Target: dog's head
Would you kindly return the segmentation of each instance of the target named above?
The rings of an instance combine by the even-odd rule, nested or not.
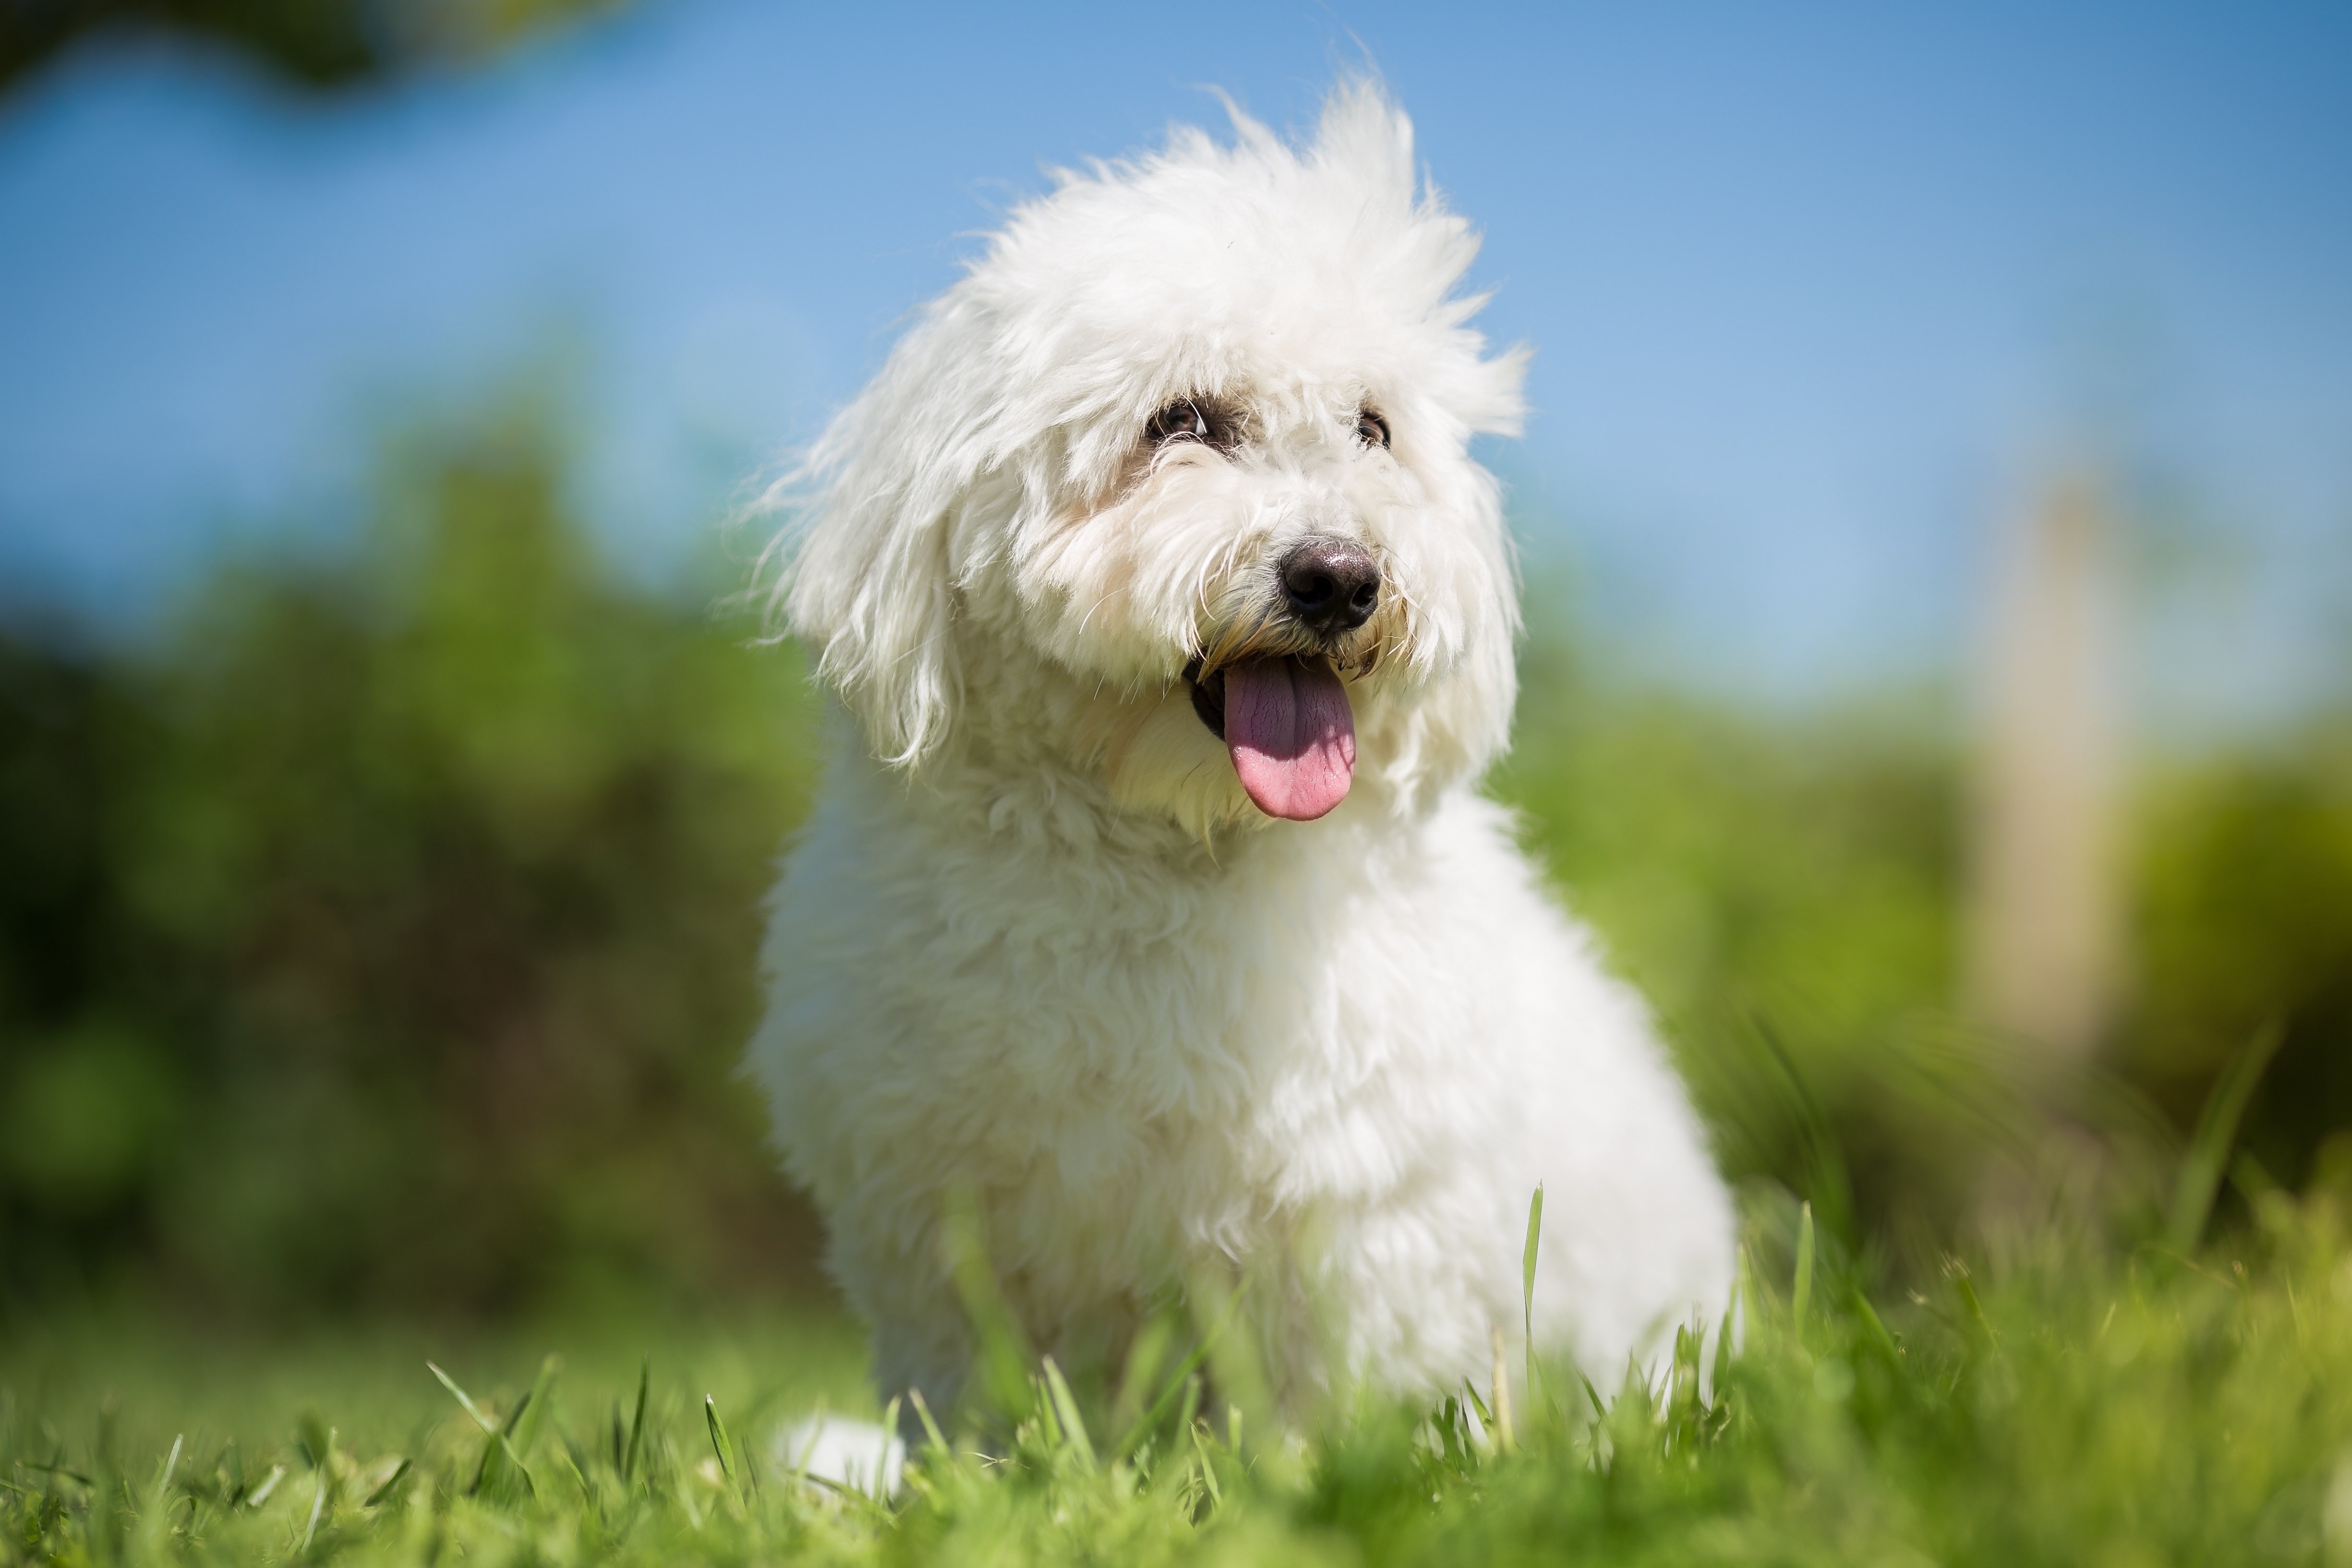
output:
[[[1123,808],[1171,816],[1203,835],[1224,822],[1321,816],[1351,789],[1400,805],[1480,769],[1502,744],[1513,696],[1514,584],[1496,484],[1466,451],[1473,434],[1517,429],[1524,356],[1490,356],[1466,322],[1481,301],[1453,291],[1477,248],[1474,233],[1416,181],[1409,122],[1371,86],[1355,84],[1334,94],[1312,145],[1296,150],[1237,112],[1233,145],[1184,131],[1160,155],[1061,177],[1055,192],[1018,209],[962,280],[929,306],[875,381],[830,426],[802,471],[780,602],[881,758],[907,767],[975,744],[1003,764],[1076,768],[1100,781]]]

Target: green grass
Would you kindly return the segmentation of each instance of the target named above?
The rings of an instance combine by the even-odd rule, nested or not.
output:
[[[234,1352],[102,1323],[0,1351],[0,1561],[454,1563],[979,1562],[2126,1563],[2352,1562],[2352,1267],[2336,1204],[2268,1192],[2252,1200],[2245,1226],[2191,1258],[2171,1249],[2166,1205],[2136,1222],[2044,1219],[2012,1229],[1988,1255],[1873,1302],[1833,1245],[1802,1246],[1790,1205],[1751,1205],[1745,1340],[1705,1390],[1687,1342],[1664,1388],[1601,1394],[1557,1366],[1519,1398],[1509,1445],[1488,1441],[1463,1413],[1364,1401],[1300,1434],[1278,1432],[1264,1413],[1180,1407],[1122,1449],[1107,1422],[1045,1379],[993,1458],[960,1441],[918,1454],[906,1491],[889,1509],[792,1483],[760,1456],[779,1418],[823,1405],[869,1413],[852,1333],[832,1318],[648,1335],[651,1372],[607,1330],[434,1346],[422,1331]],[[465,1391],[492,1434],[425,1366],[429,1353]]]

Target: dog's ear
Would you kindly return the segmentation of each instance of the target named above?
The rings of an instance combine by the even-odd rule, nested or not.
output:
[[[950,550],[951,522],[970,478],[929,436],[924,408],[907,374],[888,372],[838,416],[799,468],[772,492],[771,502],[792,519],[775,547],[779,566],[773,604],[785,626],[814,655],[817,673],[860,721],[876,756],[893,766],[912,769],[936,750],[950,731],[961,695],[953,626],[958,602]]]

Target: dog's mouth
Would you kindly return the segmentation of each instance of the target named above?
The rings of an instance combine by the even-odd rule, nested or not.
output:
[[[1341,679],[1328,661],[1294,655],[1244,659],[1208,670],[1197,658],[1184,670],[1193,709],[1205,727],[1225,742],[1240,784],[1260,810],[1277,818],[1306,822],[1324,816],[1339,805],[1349,790],[1356,751],[1353,710]]]

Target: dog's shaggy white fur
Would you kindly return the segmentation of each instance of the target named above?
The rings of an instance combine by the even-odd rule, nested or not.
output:
[[[1682,1322],[1723,1310],[1733,1272],[1728,1203],[1637,997],[1602,971],[1590,937],[1549,902],[1475,780],[1504,743],[1514,696],[1515,580],[1495,481],[1466,452],[1473,434],[1516,429],[1523,356],[1487,356],[1458,284],[1476,237],[1416,181],[1409,123],[1373,86],[1338,90],[1311,144],[1295,149],[1238,112],[1231,145],[1187,130],[1159,154],[1071,174],[1017,212],[821,439],[801,477],[780,602],[854,724],[773,898],[767,1016],[750,1052],[787,1163],[828,1222],[833,1272],[874,1330],[878,1384],[946,1405],[963,1384],[971,1342],[939,1243],[944,1192],[973,1194],[1006,1298],[1034,1342],[1068,1363],[1114,1362],[1140,1313],[1207,1269],[1269,1271],[1282,1282],[1262,1327],[1287,1390],[1360,1372],[1389,1385],[1442,1390],[1489,1369],[1493,1330],[1519,1337],[1521,1244],[1531,1190],[1547,1190],[1536,1332],[1611,1383]]]

